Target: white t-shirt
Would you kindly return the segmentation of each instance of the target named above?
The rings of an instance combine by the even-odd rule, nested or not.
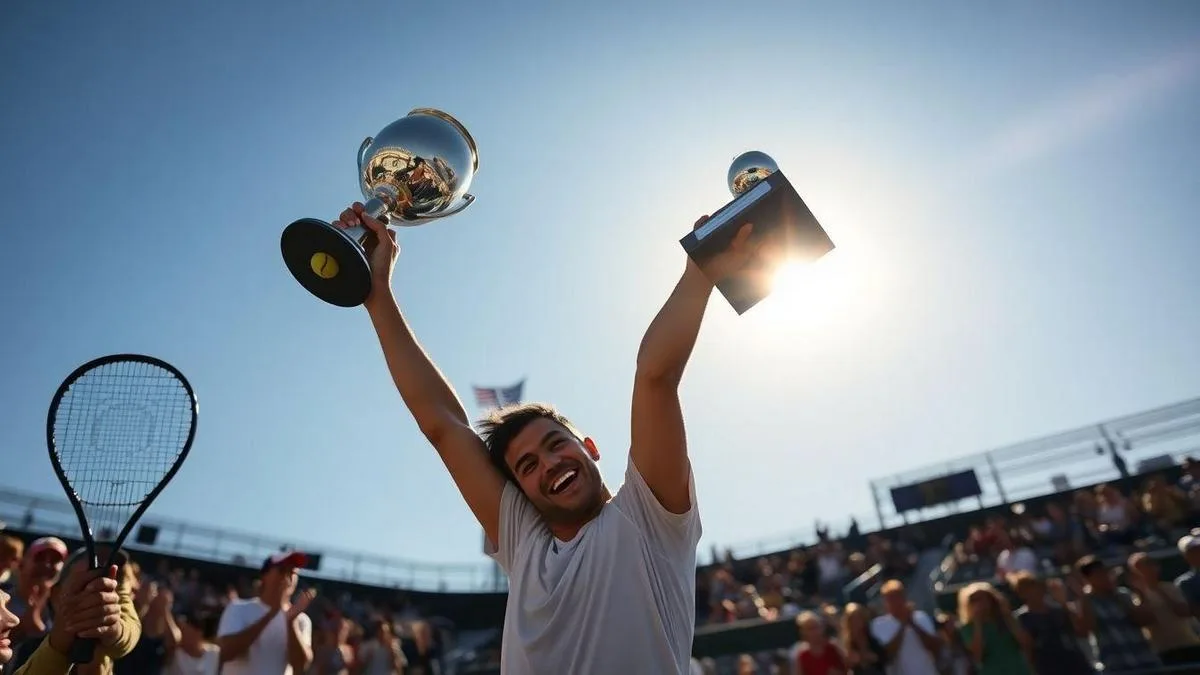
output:
[[[894,660],[886,666],[887,675],[939,675],[934,655],[926,649],[910,626],[905,631],[900,648]],[[874,618],[870,626],[871,633],[879,642],[885,645],[891,642],[902,627],[900,621],[889,614]],[[913,612],[913,623],[926,634],[931,636],[936,635],[936,626],[927,614],[919,610]]]
[[[219,658],[220,649],[216,644],[203,644],[203,650],[198,658],[186,653],[183,649],[178,647],[174,650],[172,658],[165,671],[166,675],[218,675],[220,663]]]
[[[694,631],[696,547],[702,533],[692,477],[688,476],[692,507],[686,514],[672,514],[661,506],[630,459],[623,484],[607,505],[568,542],[558,542],[517,486],[507,482],[502,495],[498,551],[489,545],[489,553],[509,575],[510,583],[502,641],[501,668],[505,675],[540,675],[546,673],[569,673],[573,675],[689,675]]]
[[[1032,572],[1037,572],[1039,560],[1035,552],[1029,547],[1023,546],[1018,548],[1002,551],[997,558],[997,569],[1000,574],[1006,575],[1021,571]]]
[[[225,663],[221,675],[292,675],[293,671],[287,660],[287,639],[286,612],[279,612],[262,631],[245,656]],[[259,620],[270,611],[267,605],[255,598],[247,600],[235,600],[226,607],[221,616],[218,628],[218,637],[224,637],[241,632]],[[311,619],[302,612],[297,618],[297,631],[301,643],[311,647]]]

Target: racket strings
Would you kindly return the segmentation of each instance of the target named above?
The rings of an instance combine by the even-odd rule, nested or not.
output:
[[[77,493],[98,540],[114,538],[129,516],[159,484],[174,465],[185,448],[192,424],[193,400],[189,392],[172,373],[154,364],[137,361],[119,361],[100,366],[83,374],[71,384],[60,402],[54,424],[54,448],[71,489]]]

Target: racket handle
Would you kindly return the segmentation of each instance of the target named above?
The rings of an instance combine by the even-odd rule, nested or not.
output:
[[[89,663],[94,659],[96,647],[98,642],[96,638],[76,638],[72,644],[70,649],[69,658],[73,664],[85,664]]]

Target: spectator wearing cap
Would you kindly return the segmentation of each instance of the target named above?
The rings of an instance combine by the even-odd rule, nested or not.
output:
[[[12,675],[111,675],[114,662],[130,653],[141,637],[141,625],[132,597],[132,586],[127,557],[118,552],[117,564],[102,572],[87,569],[86,550],[80,549],[68,559],[50,593],[50,600],[56,619],[44,639],[24,644],[11,665],[18,668]],[[69,656],[75,640],[82,637],[97,639],[94,661],[86,664],[73,665]],[[25,648],[36,643],[36,649]]]
[[[12,598],[9,608],[21,618],[21,624],[14,632],[14,644],[21,640],[40,636],[49,628],[43,611],[47,604],[51,589],[58,578],[68,554],[67,545],[58,537],[43,537],[32,542],[23,555],[17,571],[16,579],[11,581],[7,589]]]
[[[1175,585],[1187,602],[1194,618],[1200,619],[1200,528],[1193,530],[1179,540],[1178,547],[1190,569],[1175,580]]]
[[[261,569],[258,597],[246,600],[238,599],[228,605],[222,613],[217,631],[223,675],[302,675],[312,663],[312,621],[304,612],[316,594],[308,589],[291,602],[298,580],[297,569],[306,564],[307,556],[301,552],[285,551],[268,557],[264,562]]]

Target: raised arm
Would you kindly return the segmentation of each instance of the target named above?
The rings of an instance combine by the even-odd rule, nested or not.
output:
[[[691,507],[689,492],[689,465],[685,430],[678,392],[680,382],[696,341],[714,283],[743,265],[750,252],[746,241],[752,229],[744,224],[728,253],[717,256],[701,270],[690,258],[683,274],[672,293],[648,328],[639,348],[633,393],[631,420],[631,460],[663,508],[673,513],[686,513]],[[695,223],[697,229],[707,220],[706,215]]]
[[[373,231],[379,244],[372,246],[368,253],[372,271],[372,289],[365,305],[376,331],[392,378],[404,402],[422,432],[438,452],[465,500],[491,541],[498,541],[499,507],[505,479],[489,461],[483,443],[471,427],[466,411],[449,384],[418,342],[398,306],[391,291],[391,275],[399,250],[394,234],[379,221],[364,214],[362,203],[356,203],[333,224],[342,228],[362,225]]]

